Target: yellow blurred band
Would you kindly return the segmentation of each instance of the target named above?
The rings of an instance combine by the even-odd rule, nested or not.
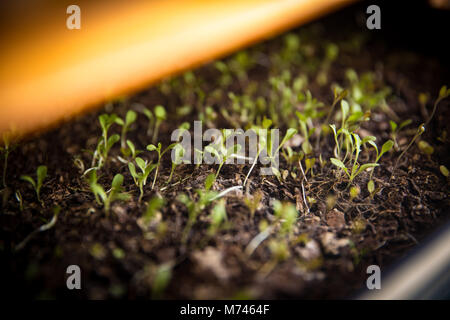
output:
[[[0,134],[10,130],[17,134],[23,135],[46,128],[111,98],[140,89],[159,79],[219,57],[262,39],[269,37],[348,4],[353,0],[158,0],[152,1],[75,1],[81,10],[81,30],[69,30],[66,26],[66,8],[71,3],[64,1],[21,1],[1,6],[3,49],[0,53]]]

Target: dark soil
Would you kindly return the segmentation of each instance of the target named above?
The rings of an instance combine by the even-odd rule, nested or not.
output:
[[[147,183],[142,203],[137,202],[139,194],[126,165],[116,159],[120,152],[117,144],[111,152],[106,167],[102,169],[100,182],[106,189],[116,172],[125,176],[125,189],[134,196],[128,202],[114,202],[109,217],[95,199],[74,161],[78,156],[87,167],[92,159],[86,150],[94,150],[100,131],[97,119],[102,112],[115,113],[122,117],[139,102],[151,109],[158,104],[165,105],[170,118],[162,124],[159,137],[164,147],[170,143],[170,133],[186,120],[192,124],[198,118],[195,110],[184,116],[176,115],[180,106],[197,104],[199,97],[188,90],[186,96],[180,95],[183,77],[179,77],[147,89],[132,96],[110,103],[100,112],[84,115],[43,135],[21,143],[10,155],[7,176],[9,194],[2,206],[0,233],[1,275],[11,297],[42,298],[125,298],[152,297],[158,267],[165,263],[172,266],[172,277],[161,297],[197,299],[234,298],[346,298],[365,284],[367,265],[377,264],[383,269],[418,244],[428,233],[449,219],[449,180],[439,172],[439,165],[450,167],[448,140],[449,100],[442,101],[429,127],[421,138],[434,147],[433,155],[422,154],[416,143],[405,153],[391,179],[394,164],[401,151],[394,151],[384,155],[373,177],[380,191],[371,199],[367,190],[368,173],[364,172],[355,181],[362,191],[357,198],[350,200],[346,178],[328,162],[322,169],[316,160],[315,175],[304,182],[305,194],[315,200],[307,214],[303,201],[300,173],[280,157],[280,168],[299,173],[295,179],[289,174],[281,184],[274,176],[261,176],[254,171],[247,190],[230,193],[225,197],[228,224],[213,237],[207,237],[211,205],[200,214],[185,245],[180,239],[187,220],[187,209],[175,198],[182,192],[196,199],[195,189],[201,189],[208,174],[217,172],[217,165],[182,165],[177,167],[173,181],[167,186],[171,163],[169,156],[165,157],[155,191]],[[393,91],[386,101],[399,120],[413,119],[413,123],[398,135],[399,146],[402,151],[412,138],[418,125],[426,121],[418,100],[419,92],[431,93],[427,108],[428,115],[441,86],[450,83],[448,65],[431,54],[416,52],[392,45],[383,33],[371,32],[358,22],[362,11],[356,7],[294,31],[314,50],[306,62],[289,67],[293,77],[302,74],[314,75],[324,55],[324,44],[331,42],[338,44],[340,54],[328,71],[328,85],[319,85],[311,75],[308,87],[314,97],[329,106],[333,98],[330,84],[335,82],[346,88],[345,70],[352,67],[360,75],[367,71],[374,72],[376,86],[389,86]],[[274,221],[272,203],[276,199],[295,204],[299,213],[293,236],[288,242],[289,257],[268,268],[273,260],[267,244],[274,235],[262,243],[250,257],[244,249],[258,233],[261,220]],[[231,83],[226,90],[241,94],[252,81],[259,84],[268,82],[270,66],[269,56],[283,47],[284,35],[248,49],[260,61],[248,71],[248,79]],[[230,108],[231,103],[227,96],[211,99],[220,75],[212,63],[193,71],[210,104],[219,116],[209,126],[228,129],[233,126],[221,115],[220,110]],[[376,136],[379,146],[390,138],[389,115],[380,108],[374,108],[370,120],[362,125],[359,132]],[[225,165],[213,187],[217,191],[243,183],[250,165]],[[163,196],[167,204],[161,209],[162,229],[160,220],[146,229],[140,226],[139,219],[145,211],[147,202],[155,195]],[[30,185],[18,178],[23,174],[33,174],[40,164],[47,164],[49,173],[41,192],[43,207],[38,202]],[[141,113],[127,136],[142,151],[151,139],[146,135],[147,120]],[[63,208],[54,227],[38,234],[20,251],[13,250],[28,234],[52,218],[54,205]],[[73,264],[80,265],[82,272],[82,290],[66,290],[66,267]],[[259,190],[262,194],[261,204],[253,217],[244,200],[247,194],[253,195]],[[330,134],[321,144],[315,155],[330,159],[335,142]],[[13,195],[16,190],[20,190],[25,203],[22,213]],[[334,208],[327,207],[327,199],[332,194],[336,200]],[[147,152],[142,157],[155,161],[154,154]],[[110,131],[120,133],[120,126],[114,125]],[[368,157],[370,152],[363,152],[361,157]]]

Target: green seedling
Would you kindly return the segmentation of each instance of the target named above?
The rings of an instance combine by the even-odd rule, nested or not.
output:
[[[375,142],[376,138],[372,136],[368,136],[363,139],[363,143],[366,142],[372,146],[376,151],[376,158],[375,163],[378,163],[382,155],[391,150],[395,144],[393,140],[389,140],[384,143],[382,147],[381,152],[379,152],[378,148]],[[372,176],[375,169],[373,169],[370,174],[369,182],[368,183],[367,187],[370,194],[373,195],[375,190],[375,185],[373,179],[372,181]]]
[[[244,198],[244,201],[246,205],[249,209],[250,210],[251,218],[253,218],[256,212],[261,204],[261,201],[263,197],[263,194],[261,190],[259,190],[252,195],[253,196],[246,196],[248,197]]]
[[[153,197],[149,202],[146,211],[143,215],[142,217],[145,224],[146,225],[147,225],[160,213],[160,209],[164,206],[165,202],[163,198],[159,197]]]
[[[329,123],[332,116],[334,112],[335,106],[342,100],[346,97],[348,92],[345,90],[339,90],[335,87],[333,91],[334,97],[333,102],[328,113],[324,123],[326,124],[324,126],[323,124],[319,133],[316,145],[316,149],[319,149],[321,138],[321,133],[322,131],[327,132],[329,127],[325,126]],[[336,131],[335,128],[334,131]]]
[[[277,219],[281,224],[279,234],[281,236],[292,235],[294,228],[296,222],[298,217],[298,213],[294,205],[290,203],[283,203],[277,200],[273,203],[274,214]]]
[[[219,231],[223,224],[227,219],[225,200],[221,199],[213,208],[210,215],[210,221],[211,219],[210,225],[208,229],[208,234],[211,238],[213,236]]]
[[[438,104],[444,99],[445,99],[450,96],[450,87],[448,90],[446,86],[442,86],[439,92],[439,95],[437,99],[434,104],[432,112],[430,116],[424,126],[426,128],[434,116],[435,113],[437,109]]]
[[[258,136],[258,144],[257,153],[250,169],[246,176],[246,177],[243,183],[243,186],[245,186],[250,175],[256,164],[261,153],[267,146],[267,138],[259,128],[255,128],[257,136]],[[264,130],[269,130],[269,129],[272,124],[272,120],[265,118],[264,119],[262,123],[262,126]]]
[[[123,192],[122,185],[124,178],[121,174],[116,174],[113,179],[111,184],[111,188],[108,193],[104,189],[97,181],[97,175],[96,170],[92,170],[90,174],[89,181],[89,185],[92,192],[93,193],[98,204],[104,206],[104,210],[107,216],[109,215],[110,207],[113,201],[126,201],[130,199],[130,194]]]
[[[391,134],[390,134],[392,139],[394,142],[395,151],[396,150],[400,149],[399,148],[397,141],[397,138],[400,131],[405,127],[412,123],[412,121],[411,119],[407,119],[399,124],[395,123],[394,121],[390,120]]]
[[[210,190],[215,180],[215,174],[211,174],[206,177],[205,183],[205,189],[203,190],[197,189],[196,192],[198,199],[196,202],[185,194],[180,194],[177,198],[179,202],[183,203],[186,207],[188,211],[188,221],[183,231],[182,240],[183,244],[187,241],[190,231],[195,223],[198,216],[201,212],[208,205],[216,198],[217,192]]]
[[[147,135],[150,136],[152,131],[152,130],[154,127],[155,118],[153,114],[148,108],[145,108],[142,110],[143,114],[147,117],[149,124],[148,122]]]
[[[15,247],[15,251],[19,251],[23,249],[30,240],[39,233],[42,232],[46,231],[52,228],[56,223],[58,219],[58,216],[61,210],[61,206],[55,206],[52,211],[53,211],[53,216],[51,220],[40,227],[31,232],[26,238]]]
[[[102,133],[102,137],[99,141],[96,149],[93,155],[92,168],[86,170],[84,174],[86,174],[92,170],[101,168],[105,164],[107,160],[108,154],[113,145],[120,140],[120,136],[118,134],[114,134],[108,138],[108,131],[112,124],[117,123],[118,119],[117,115],[113,114],[109,115],[107,114],[103,114],[99,116],[99,122],[101,126]]]
[[[161,123],[165,120],[166,120],[167,116],[166,111],[164,107],[160,105],[159,105],[154,108],[154,110],[155,122],[152,139],[152,144],[155,144],[158,138],[159,131]]]
[[[175,170],[177,165],[184,162],[182,157],[184,157],[186,152],[182,144],[177,142],[173,148],[174,150],[174,161],[172,161],[171,171],[170,174],[169,178],[167,182],[168,184],[172,180],[173,174]],[[189,130],[190,126],[190,124],[186,122],[179,127],[179,136],[178,134],[177,140],[180,138],[184,131],[185,131]],[[185,163],[189,163],[188,159],[187,161],[186,159]]]
[[[132,162],[128,162],[128,167],[131,174],[136,185],[137,186],[138,186],[140,191],[139,202],[142,200],[143,194],[143,186],[145,186],[147,181],[147,179],[152,170],[154,170],[156,166],[155,164],[148,163],[145,159],[145,161],[141,158],[140,157],[136,157],[135,161],[137,166],[140,170],[142,172],[137,172],[135,166]]]
[[[214,142],[210,144],[205,147],[204,152],[207,152],[217,158],[219,162],[219,166],[216,173],[215,178],[217,179],[221,169],[228,159],[239,158],[238,152],[239,152],[241,148],[241,144],[237,144],[230,146],[227,150],[226,145],[226,141],[230,134],[228,129],[223,130],[223,135],[219,137],[218,141]]]
[[[267,150],[267,156],[270,161],[271,165],[271,169],[272,171],[276,176],[279,181],[281,181],[281,174],[279,170],[275,167],[276,156],[280,150],[288,140],[290,140],[297,132],[297,130],[293,128],[289,128],[286,133],[276,150],[272,150],[271,134],[268,132]]]
[[[42,204],[40,197],[40,191],[43,184],[43,182],[47,175],[47,167],[43,165],[42,165],[37,168],[36,174],[37,178],[36,182],[31,176],[27,175],[23,175],[19,178],[30,183],[36,192],[37,200]]]
[[[168,151],[174,148],[177,143],[173,143],[163,150],[162,151],[162,147],[161,143],[158,143],[158,147],[153,144],[148,145],[147,148],[148,151],[156,151],[158,155],[158,159],[156,165],[156,170],[153,181],[151,189],[153,190],[155,185],[156,181],[159,171],[160,163],[161,165],[161,160],[164,154]]]
[[[350,161],[353,160],[353,162],[350,171],[346,166],[342,160],[335,158],[330,158],[331,163],[345,172],[349,179],[349,184],[352,183],[356,176],[357,176],[363,171],[369,168],[373,168],[380,165],[377,163],[368,163],[360,165],[358,161],[359,156],[363,142],[360,138],[358,134],[354,133],[350,133],[349,137],[351,148],[351,157]]]
[[[172,272],[173,264],[169,262],[168,263],[162,264],[158,266],[155,272],[152,283],[152,299],[160,299],[162,296],[166,288],[169,284],[172,277]]]
[[[116,123],[117,123],[122,126],[121,137],[121,148],[124,150],[126,147],[126,133],[130,130],[130,126],[136,121],[137,117],[137,113],[133,110],[129,110],[126,114],[125,121],[123,119],[119,118],[116,119]]]
[[[390,180],[391,180],[397,168],[398,164],[400,160],[407,151],[411,146],[417,139],[419,137],[424,133],[425,129],[425,128],[424,124],[421,124],[418,128],[413,138],[407,146],[399,156],[396,161],[391,175]]]

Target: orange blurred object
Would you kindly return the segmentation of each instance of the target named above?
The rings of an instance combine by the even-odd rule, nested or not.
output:
[[[22,135],[40,130],[119,95],[140,89],[159,79],[219,57],[259,40],[267,38],[299,24],[304,23],[353,1],[349,0],[155,0],[151,1],[77,1],[81,11],[81,30],[69,30],[66,25],[68,3],[57,1],[12,2],[1,6],[2,14],[1,28],[3,43],[7,44],[0,53],[0,134],[9,131]]]

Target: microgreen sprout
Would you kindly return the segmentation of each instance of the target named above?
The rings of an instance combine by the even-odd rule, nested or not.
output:
[[[226,210],[225,201],[226,200],[222,199],[212,208],[210,216],[211,221],[210,225],[208,229],[208,235],[210,236],[214,236],[220,229],[223,224],[223,223],[227,218]]]
[[[424,124],[421,124],[418,128],[413,138],[407,146],[399,156],[396,161],[391,175],[390,180],[392,179],[395,172],[397,168],[398,164],[400,160],[407,151],[416,140],[416,139],[424,133],[425,129],[425,128]]]
[[[112,124],[117,123],[118,119],[117,115],[113,114],[109,115],[107,114],[103,114],[99,116],[99,120],[101,127],[102,133],[102,137],[99,141],[96,149],[93,156],[92,163],[92,168],[88,169],[85,174],[94,169],[98,169],[102,167],[106,163],[109,152],[113,145],[120,140],[120,136],[118,134],[114,134],[108,138],[108,131]]]
[[[395,151],[396,150],[400,149],[399,148],[397,141],[397,138],[400,131],[405,127],[412,123],[412,119],[408,119],[398,124],[390,119],[391,135],[391,137],[394,142]]]
[[[204,150],[212,155],[217,158],[219,162],[219,166],[216,173],[215,178],[217,178],[223,165],[225,164],[228,159],[235,158],[239,158],[238,152],[240,151],[241,145],[237,144],[230,146],[227,150],[225,142],[230,135],[230,130],[223,130],[223,135],[218,138],[218,140],[206,146]]]
[[[42,165],[37,168],[36,174],[37,176],[36,182],[31,176],[27,175],[23,175],[19,178],[30,183],[36,192],[37,200],[42,204],[40,196],[40,191],[43,184],[43,182],[47,175],[47,167],[43,165]]]
[[[104,210],[107,216],[109,215],[110,207],[113,201],[125,201],[129,200],[130,196],[128,193],[123,192],[122,184],[124,177],[120,174],[116,174],[113,179],[111,184],[111,188],[108,193],[104,189],[97,181],[97,170],[91,170],[89,178],[89,184],[90,188],[96,199],[97,203],[104,206]]]
[[[247,196],[244,200],[244,201],[246,205],[249,209],[250,210],[251,218],[253,218],[255,213],[258,209],[261,204],[261,201],[263,197],[263,193],[259,190],[256,192],[251,196]]]
[[[121,148],[124,149],[126,148],[126,133],[130,130],[130,126],[136,121],[137,117],[137,113],[133,110],[129,110],[126,114],[125,121],[123,119],[119,118],[116,119],[116,123],[117,123],[122,126],[121,137]]]
[[[37,234],[48,230],[52,228],[56,223],[58,219],[58,216],[61,210],[61,206],[55,206],[52,211],[53,211],[53,216],[51,220],[40,227],[31,232],[28,236],[15,247],[15,251],[19,251],[24,248],[27,243]]]
[[[450,87],[448,90],[446,86],[442,86],[439,92],[439,95],[437,99],[434,104],[432,112],[430,116],[424,126],[427,127],[430,122],[432,119],[436,111],[438,104],[444,99],[450,96]]]
[[[183,244],[187,241],[191,228],[195,224],[197,217],[204,208],[213,201],[214,198],[217,194],[217,192],[210,190],[215,180],[215,174],[211,174],[206,177],[205,183],[205,190],[197,189],[196,192],[198,196],[198,200],[196,201],[190,198],[185,194],[181,194],[177,197],[178,201],[179,201],[185,205],[188,211],[188,221],[183,231],[182,240]]]
[[[131,162],[128,162],[128,166],[130,173],[131,174],[136,185],[137,186],[138,186],[140,191],[139,202],[142,200],[143,194],[143,186],[147,184],[146,183],[148,176],[151,172],[151,171],[155,169],[156,165],[154,164],[148,163],[145,159],[145,161],[141,158],[140,157],[136,157],[135,161],[137,166],[140,170],[141,171],[137,173],[135,165]]]
[[[163,150],[162,151],[162,147],[161,143],[158,143],[158,147],[153,144],[148,145],[147,148],[148,151],[156,151],[158,155],[158,159],[156,165],[156,170],[153,181],[151,189],[153,190],[156,182],[157,177],[159,172],[159,168],[161,163],[162,156],[168,151],[174,148],[177,143],[173,143]]]
[[[346,166],[342,160],[335,158],[330,158],[331,163],[345,172],[349,179],[349,184],[353,182],[354,178],[359,175],[363,171],[367,169],[375,167],[380,165],[377,163],[368,163],[360,165],[358,161],[359,156],[363,142],[360,138],[358,134],[352,133],[347,135],[350,142],[351,148],[351,161],[353,158],[353,162],[350,171]]]
[[[158,138],[159,130],[162,121],[166,120],[167,116],[166,111],[164,107],[160,105],[157,105],[154,109],[154,115],[156,119],[155,122],[152,139],[152,143],[155,144]]]

